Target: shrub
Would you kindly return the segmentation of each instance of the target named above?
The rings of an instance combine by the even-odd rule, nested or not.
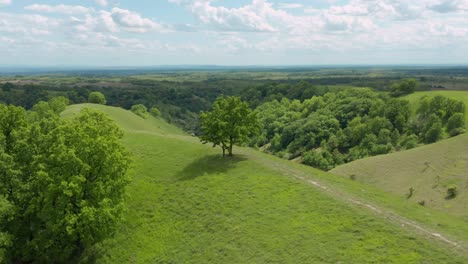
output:
[[[449,185],[447,188],[447,194],[446,198],[448,199],[452,199],[456,197],[457,195],[457,186],[455,185]]]
[[[146,106],[142,104],[136,104],[138,105],[134,105],[131,107],[131,111],[135,114],[143,118],[147,118],[147,114],[148,114]]]
[[[429,118],[427,122],[426,129],[425,127],[424,139],[426,143],[432,143],[436,142],[441,139],[442,135],[442,124],[441,120],[436,114],[432,114]]]
[[[452,137],[460,134],[464,132],[465,124],[465,119],[463,114],[461,113],[456,113],[453,115],[448,119],[447,130]]]
[[[100,92],[92,92],[89,94],[88,101],[89,103],[100,104],[105,105],[106,103],[105,95]]]
[[[407,199],[411,198],[413,196],[414,192],[414,188],[412,187],[409,188],[409,193],[407,195]]]
[[[156,107],[153,107],[151,108],[149,113],[153,116],[156,117],[160,117],[161,115],[161,114],[160,110]]]
[[[422,200],[418,202],[419,205],[424,206],[425,206],[425,200]]]

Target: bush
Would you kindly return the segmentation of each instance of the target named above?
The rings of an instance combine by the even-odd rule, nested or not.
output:
[[[465,124],[465,119],[464,114],[460,113],[455,113],[448,119],[447,130],[452,137],[460,134],[464,132]]]
[[[447,188],[447,194],[446,198],[448,199],[452,199],[456,197],[458,192],[457,190],[457,186],[455,185],[449,185]]]
[[[407,199],[411,198],[413,196],[414,192],[414,188],[412,187],[409,188],[409,193],[407,195]]]
[[[161,114],[160,110],[156,107],[152,107],[150,110],[150,114],[155,117],[160,117],[161,115]]]
[[[100,104],[105,105],[106,103],[106,99],[104,95],[100,92],[92,92],[89,94],[88,101],[89,103]]]
[[[443,130],[442,129],[442,122],[439,117],[435,114],[432,114],[429,118],[427,122],[426,129],[425,127],[424,139],[426,143],[432,143],[436,142],[441,139]]]
[[[134,105],[131,107],[131,111],[135,114],[143,118],[147,118],[148,114],[146,106],[142,104],[136,104],[138,105]]]

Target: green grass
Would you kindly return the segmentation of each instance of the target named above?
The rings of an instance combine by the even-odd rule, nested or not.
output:
[[[404,99],[405,99],[409,100],[412,108],[412,115],[414,116],[416,115],[416,111],[419,106],[420,99],[426,96],[431,98],[432,97],[436,97],[434,96],[440,95],[454,99],[459,100],[464,102],[466,106],[465,113],[466,122],[468,125],[468,91],[427,91],[425,92],[417,92],[404,97]]]
[[[69,106],[61,115],[65,117],[70,117],[77,114],[80,110],[84,108],[88,108],[98,110],[105,112],[109,115],[126,131],[131,132],[135,132],[158,133],[164,135],[170,134],[173,135],[184,135],[184,132],[180,129],[167,123],[163,119],[159,118],[155,118],[150,115],[145,119],[129,111],[125,110],[121,108],[104,106],[105,105],[91,104],[80,104]]]
[[[218,150],[200,144],[192,137],[171,134],[170,126],[161,124],[162,120],[144,120],[130,112],[110,107],[92,106],[109,114],[125,129],[126,135],[123,142],[133,154],[132,182],[128,188],[128,210],[125,221],[113,239],[108,239],[100,248],[99,263],[467,263],[468,257],[456,254],[446,246],[375,214],[371,211],[351,204],[343,198],[347,196],[373,200],[380,206],[388,206],[393,210],[417,219],[431,214],[437,218],[424,223],[454,234],[452,228],[468,233],[464,225],[451,218],[440,217],[429,209],[416,206],[402,199],[382,193],[371,187],[297,164],[292,163],[248,149],[235,149],[237,156],[232,159],[222,159]],[[334,195],[311,186],[302,180],[292,177],[299,175],[322,182],[344,194]],[[63,116],[71,116],[84,106],[70,106]]]
[[[396,153],[368,158],[360,160],[340,166],[330,172],[347,176],[354,175],[358,181],[370,184],[404,198],[409,192],[410,187],[414,188],[414,195],[408,199],[413,202],[425,201],[425,206],[460,217],[468,220],[468,211],[466,205],[468,201],[468,176],[467,172],[468,164],[468,133],[460,136],[410,150]],[[451,184],[457,184],[458,195],[453,199],[446,199],[447,193],[447,187]]]

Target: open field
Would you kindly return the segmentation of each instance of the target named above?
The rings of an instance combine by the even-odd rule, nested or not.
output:
[[[330,172],[349,177],[353,174],[357,181],[376,186],[384,190],[395,194],[403,198],[409,196],[410,188],[414,188],[413,195],[407,199],[415,203],[424,201],[425,206],[468,220],[468,176],[466,172],[468,165],[468,155],[467,151],[468,141],[468,133],[457,137],[441,141],[437,143],[420,147],[406,151],[400,152],[363,159],[340,166]],[[457,186],[457,196],[452,199],[447,199],[447,188],[452,185]]]
[[[106,112],[118,122],[126,131],[124,143],[132,153],[135,162],[132,174],[133,180],[128,189],[128,213],[125,221],[114,238],[106,241],[100,248],[101,254],[97,262],[108,263],[122,262],[127,263],[178,263],[182,262],[201,263],[298,263],[302,262],[349,263],[463,263],[468,261],[464,241],[468,241],[468,229],[463,222],[378,191],[371,187],[307,167],[286,161],[248,149],[235,149],[239,155],[232,159],[222,159],[218,150],[199,144],[196,138],[182,135],[161,120],[145,120],[122,109],[100,106],[91,106]],[[424,232],[410,224],[401,224],[406,218],[421,221],[416,225],[424,230],[434,230],[461,242],[455,246],[430,232]],[[70,116],[84,106],[70,106],[63,116]]]

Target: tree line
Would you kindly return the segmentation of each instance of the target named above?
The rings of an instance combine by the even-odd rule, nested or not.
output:
[[[304,163],[327,171],[338,165],[371,156],[413,148],[421,144],[426,144],[436,142],[446,136],[454,136],[464,132],[465,126],[465,106],[463,102],[440,96],[423,98],[417,111],[416,117],[412,119],[410,103],[406,100],[392,97],[386,93],[376,92],[371,89],[359,88],[350,88],[335,92],[331,92],[321,96],[314,96],[303,101],[284,98],[265,103],[256,108],[260,124],[262,129],[260,134],[252,138],[250,145],[288,159],[301,158]]]

